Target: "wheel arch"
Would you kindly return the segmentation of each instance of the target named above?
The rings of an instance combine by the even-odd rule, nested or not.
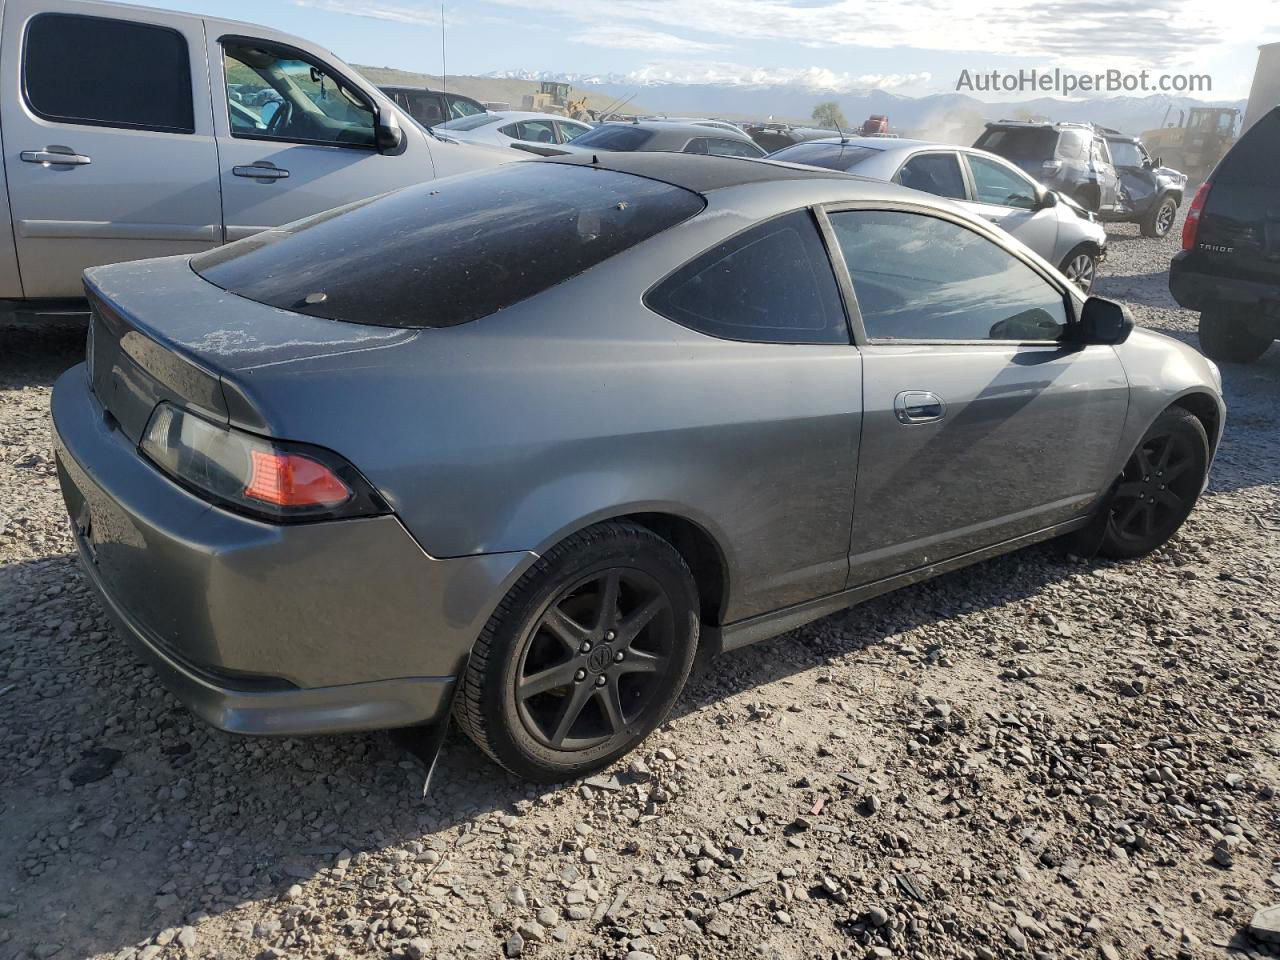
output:
[[[1181,408],[1193,414],[1202,423],[1210,442],[1210,456],[1216,451],[1221,431],[1223,418],[1218,401],[1207,391],[1191,390],[1174,399],[1166,409]]]
[[[674,505],[665,503],[637,503],[597,512],[581,518],[548,538],[536,551],[540,556],[564,540],[589,527],[606,522],[630,522],[649,530],[666,540],[681,556],[689,567],[699,592],[700,616],[704,624],[717,626],[722,623],[728,602],[733,564],[732,557],[725,545],[725,537],[710,522]]]

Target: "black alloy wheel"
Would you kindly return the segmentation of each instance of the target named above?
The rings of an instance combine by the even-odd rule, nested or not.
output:
[[[1142,556],[1164,544],[1180,527],[1194,506],[1202,489],[1208,462],[1208,441],[1203,425],[1188,411],[1172,407],[1161,414],[1130,457],[1118,481],[1111,502],[1107,532],[1101,552],[1111,557],[1126,558]]]
[[[626,734],[656,696],[670,664],[675,626],[670,601],[654,579],[639,569],[611,567],[591,574],[562,591],[535,624],[526,641],[515,679],[515,695],[521,720],[530,735],[551,749],[570,751],[585,750]]]
[[[492,758],[520,777],[541,782],[563,782],[598,770],[634,748],[665,719],[684,686],[695,656],[699,629],[699,599],[693,577],[680,552],[655,532],[631,523],[610,521],[573,534],[541,556],[511,589],[478,637],[454,700],[454,714],[461,728]]]

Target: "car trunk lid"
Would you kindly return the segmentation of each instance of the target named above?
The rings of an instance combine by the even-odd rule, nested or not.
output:
[[[94,268],[86,272],[85,287],[92,314],[86,356],[91,386],[99,402],[132,441],[138,442],[157,403],[168,400],[188,408],[212,420],[266,433],[267,425],[239,387],[245,373],[259,367],[395,344],[416,338],[416,331],[376,327],[307,316],[245,300],[204,281],[191,270],[184,256]]]

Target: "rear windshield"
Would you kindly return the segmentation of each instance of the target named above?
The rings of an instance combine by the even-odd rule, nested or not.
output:
[[[1271,110],[1248,129],[1234,147],[1229,150],[1212,175],[1214,183],[1276,187],[1276,160],[1280,153],[1280,107]]]
[[[788,162],[804,164],[840,171],[849,171],[865,160],[882,152],[879,148],[848,144],[813,142],[806,142],[789,146],[770,154],[770,159]]]
[[[974,147],[998,154],[1016,163],[1030,161],[1042,161],[1050,159],[1054,156],[1058,135],[1053,128],[988,128],[975,143]]]
[[[636,151],[654,135],[654,131],[627,124],[604,124],[573,140],[575,146],[595,147],[603,150],[616,151]]]
[[[592,167],[530,161],[426,183],[352,204],[197,255],[190,264],[206,280],[243,298],[310,315],[374,325],[417,328],[451,326],[483,317],[547,289],[700,212],[705,204],[698,194],[662,182]]]
[[[479,113],[451,120],[437,125],[438,129],[447,130],[470,131],[485,125],[495,123],[502,119],[499,115],[488,113]]]

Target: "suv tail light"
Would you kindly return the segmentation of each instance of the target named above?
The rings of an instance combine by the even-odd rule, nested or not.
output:
[[[290,522],[381,514],[389,511],[384,501],[351,464],[329,451],[299,444],[276,441],[217,425],[167,403],[160,403],[153,412],[138,449],[166,474],[201,497],[226,508],[274,522]]]
[[[1206,180],[1198,189],[1188,210],[1184,223],[1182,234],[1182,250],[1188,251],[1194,248],[1201,216],[1211,188],[1211,181]]]

